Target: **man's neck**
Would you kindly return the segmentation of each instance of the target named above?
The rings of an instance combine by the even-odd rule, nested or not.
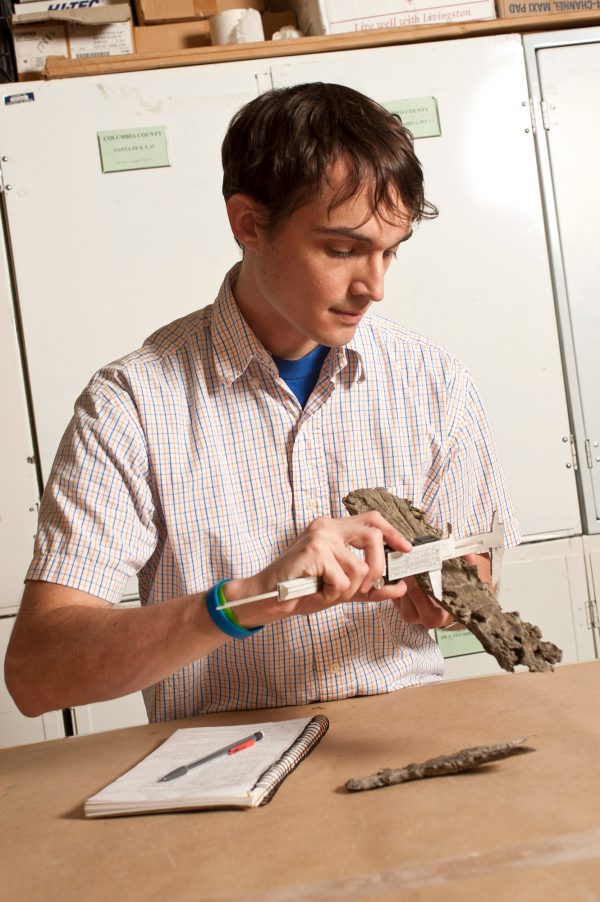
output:
[[[243,317],[255,336],[270,353],[282,359],[295,360],[302,358],[318,347],[317,342],[292,330],[287,322],[274,311],[266,308],[260,297],[254,280],[243,260],[237,280],[231,287],[235,301]]]

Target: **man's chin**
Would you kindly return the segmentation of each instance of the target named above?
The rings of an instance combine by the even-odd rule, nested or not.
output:
[[[320,343],[332,347],[340,347],[346,345],[353,339],[358,327],[359,323],[353,324],[355,325],[348,324],[332,329],[328,330],[326,336],[324,335]]]

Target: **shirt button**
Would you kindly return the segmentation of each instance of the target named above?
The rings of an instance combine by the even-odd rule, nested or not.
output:
[[[340,665],[337,663],[333,663],[330,667],[331,672],[335,674],[339,674],[341,669]]]
[[[312,511],[316,511],[318,508],[318,501],[315,499],[309,499],[306,503],[306,509]]]

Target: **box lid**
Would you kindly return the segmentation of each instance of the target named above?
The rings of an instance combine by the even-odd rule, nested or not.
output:
[[[51,10],[27,13],[20,13],[13,15],[11,21],[13,26],[18,26],[46,22],[62,22],[86,26],[97,26],[128,21],[132,18],[130,6],[126,3],[78,9]]]

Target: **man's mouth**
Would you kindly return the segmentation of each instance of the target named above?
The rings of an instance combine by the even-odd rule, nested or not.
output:
[[[343,322],[350,324],[358,324],[366,312],[367,308],[365,306],[361,311],[331,308],[331,312],[335,315],[335,317]]]

